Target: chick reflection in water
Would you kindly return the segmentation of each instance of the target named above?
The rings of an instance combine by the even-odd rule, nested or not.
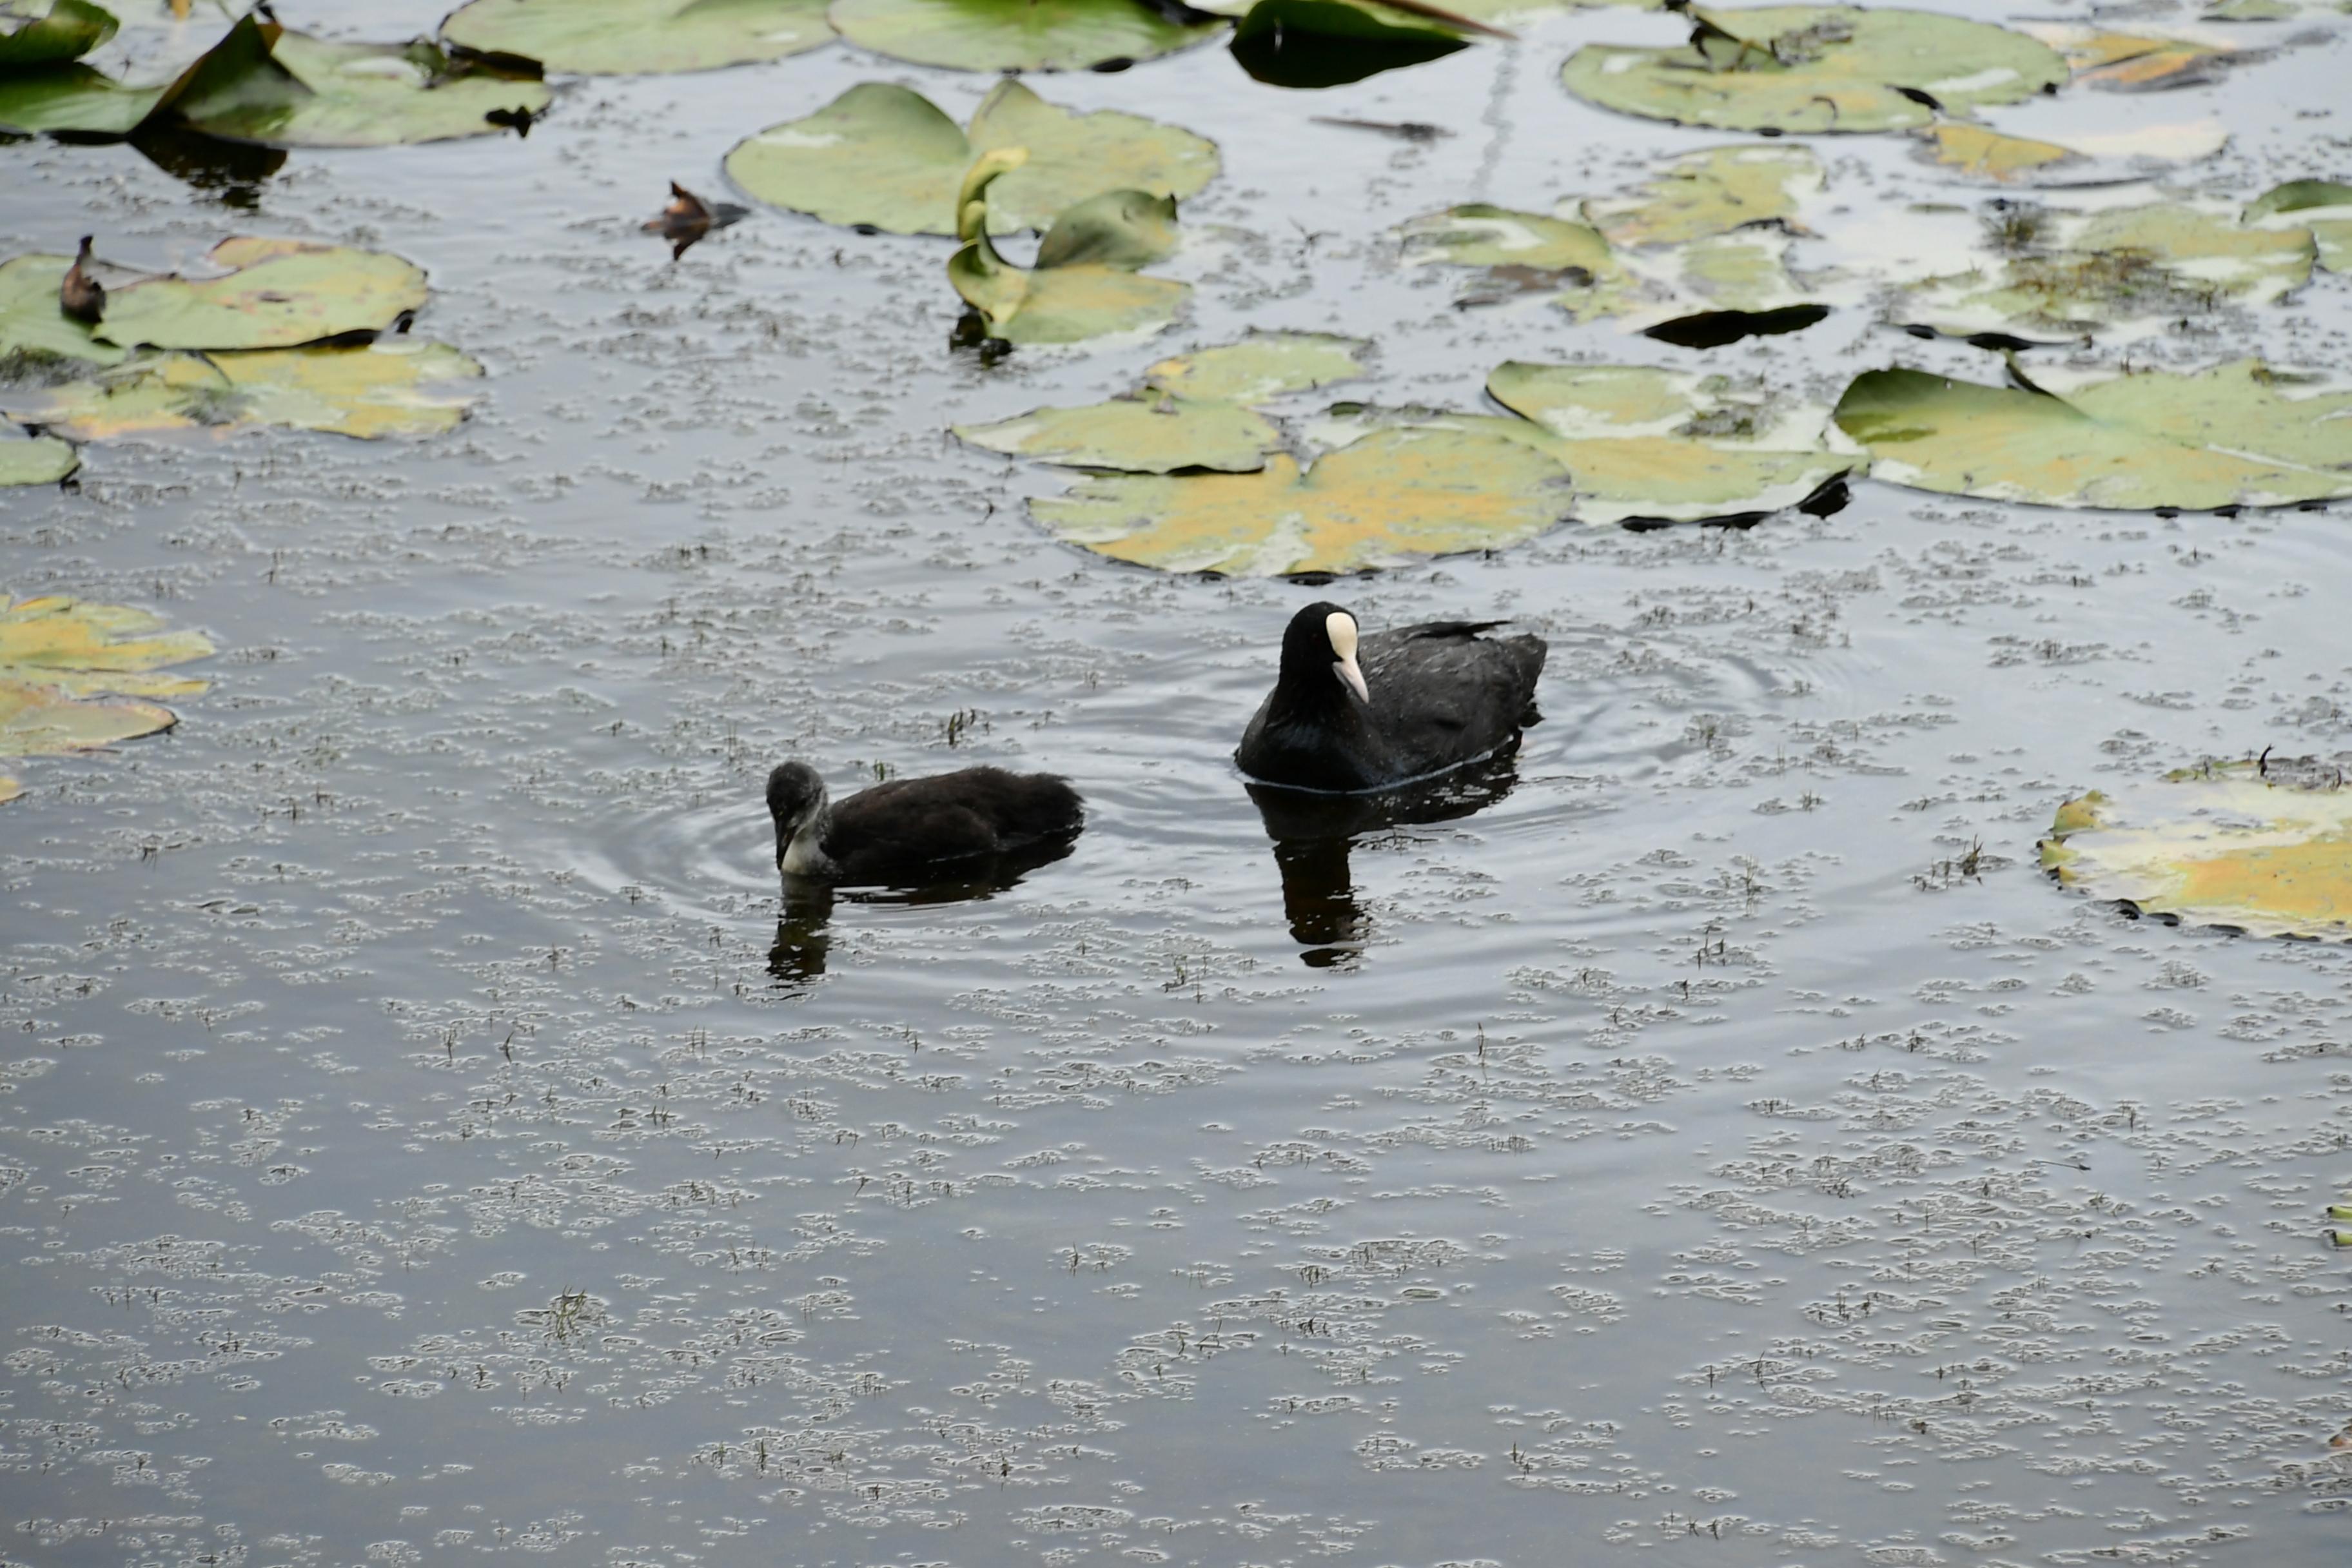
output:
[[[1466,816],[1502,797],[1517,780],[1513,759],[1522,727],[1538,721],[1533,697],[1548,647],[1535,636],[1486,637],[1499,622],[1433,622],[1363,635],[1352,613],[1326,601],[1301,608],[1286,628],[1276,683],[1250,722],[1234,756],[1275,843],[1290,923],[1310,966],[1350,965],[1370,934],[1350,875],[1349,850],[1356,838],[1369,833]]]
[[[1030,871],[1067,856],[1084,825],[1083,800],[1066,780],[1051,774],[1019,774],[983,765],[929,778],[889,781],[834,804],[815,769],[793,761],[776,767],[768,783],[767,800],[776,834],[776,861],[783,884],[783,908],[769,964],[772,974],[788,984],[802,984],[824,973],[836,889],[859,889],[847,896],[860,902],[939,903],[987,896],[1013,886]]]

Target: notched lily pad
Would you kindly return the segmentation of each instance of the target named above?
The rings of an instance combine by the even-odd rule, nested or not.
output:
[[[214,353],[170,353],[142,357],[85,379],[38,390],[0,389],[0,411],[9,418],[78,440],[102,440],[134,435],[200,430],[224,436],[258,427],[302,429],[366,439],[436,435],[457,426],[479,395],[466,384],[481,379],[481,364],[445,344],[404,340],[367,346]]]
[[[912,63],[975,71],[1073,70],[1154,58],[1202,41],[1226,26],[1226,19],[1178,4],[1150,5],[1141,0],[833,0],[828,17],[837,32],[857,47]]]
[[[2352,937],[2352,791],[2345,788],[2342,764],[2316,759],[2284,762],[2265,758],[2189,770],[2078,797],[2063,804],[2040,849],[2042,867],[2060,884],[2098,898],[2124,901],[2137,912],[2261,935],[2345,940]]]
[[[551,70],[594,75],[669,74],[781,58],[827,43],[836,35],[825,18],[825,0],[471,0],[443,20],[441,37],[472,49],[519,55],[537,60]]]
[[[1138,268],[1173,251],[1178,241],[1174,199],[1132,191],[1110,191],[1080,203],[1057,216],[1042,239],[1035,266],[1024,269],[1002,258],[987,233],[987,190],[1005,170],[1020,166],[1021,148],[992,152],[974,165],[959,203],[961,237],[966,241],[946,265],[950,283],[980,319],[983,338],[1018,344],[1067,344],[1117,333],[1157,331],[1170,323],[1192,291],[1186,283],[1140,275]]]
[[[1146,369],[1147,385],[1195,401],[1220,401],[1254,405],[1282,395],[1349,380],[1363,374],[1368,345],[1360,340],[1322,333],[1279,331],[1252,332],[1237,342],[1195,351],[1160,361]]]
[[[1673,48],[1586,46],[1569,59],[1562,73],[1570,92],[1605,109],[1690,125],[1797,133],[1878,132],[1926,125],[1940,112],[2018,101],[2067,80],[2067,64],[2048,45],[2000,27],[1928,12],[1829,6],[1776,6],[1693,12],[1690,43]]]
[[[1239,576],[1342,574],[1389,566],[1428,556],[1504,547],[1550,529],[1568,511],[1567,474],[1554,459],[1528,447],[1489,433],[1435,429],[1381,430],[1323,457],[1306,471],[1288,454],[1273,454],[1261,471],[1246,475],[1111,476],[1087,480],[1059,498],[1032,500],[1031,514],[1058,538],[1114,559],[1171,572],[1206,572]]]
[[[167,729],[178,721],[173,710],[149,700],[202,693],[207,681],[159,672],[165,667],[207,657],[215,650],[209,640],[194,630],[166,631],[162,618],[134,607],[97,604],[55,595],[0,605],[0,756],[49,755],[92,749]]]
[[[71,475],[79,466],[79,455],[69,443],[47,435],[25,438],[0,437],[0,488],[58,483]]]
[[[1028,161],[1002,177],[990,193],[990,225],[996,234],[1043,226],[1066,208],[1110,189],[1133,189],[1184,199],[1202,189],[1220,169],[1215,144],[1180,128],[1110,110],[1080,115],[1050,103],[1016,81],[1004,81],[990,90],[964,131],[919,93],[888,83],[860,83],[810,116],[771,127],[736,145],[725,160],[728,175],[757,200],[832,223],[906,234],[954,234],[958,186],[976,158],[1002,148],[1023,146]]]
[[[1839,427],[1871,451],[1874,477],[1916,489],[2054,507],[2139,510],[2271,506],[2352,495],[2352,395],[2243,359],[2193,374],[2155,372],[2090,378],[2061,390],[1989,386],[1906,369],[1868,372],[1851,383],[1834,412]]]
[[[205,258],[221,275],[195,280],[174,275],[153,278],[110,290],[97,336],[121,346],[208,350],[242,350],[293,347],[354,333],[383,331],[424,305],[428,296],[425,273],[415,264],[389,253],[285,238],[235,237],[216,244]]]

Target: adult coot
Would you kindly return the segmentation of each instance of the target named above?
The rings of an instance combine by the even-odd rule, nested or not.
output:
[[[1296,789],[1343,794],[1381,790],[1443,773],[1496,752],[1535,718],[1532,696],[1548,651],[1543,639],[1529,634],[1492,639],[1480,635],[1503,622],[1433,622],[1360,636],[1352,613],[1325,601],[1300,609],[1286,629],[1276,684],[1250,722],[1234,756],[1243,772],[1260,781]]]
[[[990,862],[1057,846],[1082,830],[1083,800],[1064,778],[1047,773],[1020,774],[990,766],[977,766],[933,777],[885,782],[834,805],[814,768],[791,761],[774,768],[767,784],[767,801],[776,829],[777,864],[782,875],[836,884],[908,886],[986,874]]]

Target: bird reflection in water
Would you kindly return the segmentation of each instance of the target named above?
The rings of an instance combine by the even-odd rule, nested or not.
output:
[[[1036,844],[978,862],[958,864],[953,879],[915,886],[838,889],[820,879],[788,875],[783,878],[782,902],[768,964],[769,973],[781,987],[803,989],[825,973],[835,904],[928,905],[984,900],[1018,885],[1030,872],[1066,858],[1076,846],[1073,837]]]
[[[1285,912],[1304,964],[1318,968],[1355,968],[1372,934],[1372,923],[1352,876],[1351,850],[1359,841],[1397,829],[1465,817],[1503,799],[1517,783],[1516,742],[1492,757],[1426,782],[1370,794],[1324,795],[1251,783],[1245,786],[1260,811],[1282,879]]]

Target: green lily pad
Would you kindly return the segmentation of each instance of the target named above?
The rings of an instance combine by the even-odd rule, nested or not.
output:
[[[1025,153],[1018,147],[989,153],[969,173],[958,205],[962,247],[946,264],[950,284],[982,319],[987,337],[1013,343],[1066,344],[1118,333],[1157,331],[1168,325],[1191,292],[1189,284],[1139,275],[1135,268],[1171,252],[1176,244],[1175,201],[1138,192],[1111,191],[1079,204],[1056,218],[1041,241],[1036,266],[1024,269],[999,256],[987,232],[987,190],[1007,170],[1019,167]]]
[[[0,384],[28,379],[54,379],[61,371],[78,373],[86,363],[110,364],[121,362],[126,351],[98,339],[89,325],[65,315],[59,306],[59,284],[73,259],[65,256],[25,255],[0,263]]]
[[[1928,147],[1931,162],[1967,174],[2007,182],[2080,161],[2080,155],[2060,144],[2001,134],[1970,122],[1945,121],[1919,132]]]
[[[1431,429],[1381,430],[1319,459],[1307,471],[1286,454],[1273,454],[1259,472],[1240,475],[1108,476],[1086,481],[1059,498],[1032,500],[1031,514],[1058,538],[1114,559],[1171,572],[1213,572],[1234,577],[1349,573],[1392,565],[1428,556],[1497,548],[1526,540],[1552,527],[1568,511],[1567,474],[1555,460],[1532,447],[1486,432]]]
[[[1606,109],[1690,125],[1800,133],[1855,132],[1906,129],[1928,123],[1937,113],[1915,93],[1948,110],[2018,101],[2068,79],[2066,62],[2036,39],[1990,25],[1921,11],[1820,6],[1774,6],[1693,13],[1692,41],[1674,48],[1586,46],[1569,59],[1562,75],[1571,93]]]
[[[195,429],[224,436],[262,426],[309,430],[367,439],[435,435],[456,427],[479,395],[463,385],[483,376],[480,363],[446,344],[402,340],[356,348],[313,348],[212,353],[173,353],[143,357],[86,380],[39,389],[0,389],[0,414],[83,442]]]
[[[538,60],[550,70],[593,75],[668,74],[782,58],[829,42],[835,35],[824,16],[825,0],[471,0],[443,20],[441,37],[473,49],[514,54]]]
[[[396,255],[300,240],[236,237],[217,244],[205,258],[225,274],[200,281],[168,276],[142,281],[110,291],[98,334],[117,344],[172,349],[240,350],[293,347],[357,331],[383,331],[425,304],[428,291],[424,271]]]
[[[1481,204],[1467,204],[1411,219],[1398,229],[1407,245],[1407,261],[1417,264],[1433,262],[1479,268],[1511,267],[1544,273],[1580,273],[1594,282],[1614,278],[1622,273],[1609,240],[1589,223]]]
[[[2040,390],[1993,387],[1904,369],[1868,372],[1852,382],[1834,412],[1837,425],[1871,451],[1875,477],[1916,489],[2049,506],[2147,510],[2267,506],[2352,495],[2352,393],[2332,392],[2246,359],[2192,374],[2150,372],[2091,380],[2058,395]]]
[[[1146,394],[1081,407],[1040,409],[993,425],[953,426],[958,438],[982,448],[1066,466],[1160,475],[1185,469],[1252,472],[1264,467],[1266,454],[1280,443],[1280,432],[1261,415],[1239,405],[1215,401],[1197,402],[1164,394]]]
[[[208,136],[287,147],[373,147],[422,142],[499,132],[518,121],[525,124],[551,102],[551,92],[532,75],[504,75],[490,59],[451,54],[427,39],[395,45],[331,43],[247,18],[175,85],[166,108]]]
[[[69,443],[48,435],[26,438],[0,438],[0,488],[58,483],[70,475],[80,466],[78,452]]]
[[[120,26],[115,16],[87,0],[53,0],[41,15],[23,18],[16,26],[0,32],[0,74],[77,60],[112,37]],[[5,13],[0,13],[0,25],[8,20]]]
[[[1298,89],[1320,89],[1354,82],[1385,70],[1412,66],[1447,56],[1467,47],[1466,27],[1449,25],[1412,10],[1382,5],[1376,0],[1257,0],[1235,26],[1231,52],[1250,77],[1271,85]]]
[[[1197,351],[1162,360],[1146,369],[1147,385],[1187,399],[1255,405],[1281,395],[1352,379],[1363,373],[1363,342],[1323,333],[1275,331],[1252,332],[1238,342]]]
[[[2139,912],[2263,935],[2352,939],[2352,791],[2343,788],[2341,769],[2312,760],[2305,763],[2252,761],[2172,773],[2165,778],[2095,792],[2064,803],[2040,849],[2042,866],[2062,885],[2099,898],[2128,901]]]
[[[202,679],[159,673],[163,667],[207,657],[215,651],[209,640],[195,631],[165,632],[161,617],[134,607],[93,604],[58,595],[8,603],[0,595],[0,756],[47,755],[101,747],[172,727],[177,715],[148,699],[198,694],[208,687]]]
[[[958,184],[977,156],[1008,146],[1026,147],[1029,161],[1003,177],[990,194],[990,224],[995,233],[1041,226],[1068,206],[1110,189],[1134,189],[1182,199],[1202,190],[1219,171],[1215,145],[1183,130],[1111,110],[1079,115],[1047,102],[1019,82],[1003,81],[984,98],[965,132],[925,99],[908,89],[883,83],[858,84],[812,115],[768,128],[738,144],[725,160],[729,176],[757,200],[836,224],[868,226],[898,234],[954,234]]]
[[[95,68],[78,63],[62,63],[0,73],[0,128],[25,133],[68,132],[100,136],[125,136],[152,115],[167,90],[166,87],[132,88],[118,82]]]
[[[1195,23],[1176,22],[1139,0],[833,0],[828,19],[843,37],[863,48],[911,63],[976,71],[1085,69],[1111,62],[1149,60],[1200,42],[1224,26],[1223,20]]]
[[[2352,184],[2321,180],[2300,180],[2278,185],[2250,205],[2243,215],[2244,221],[2275,227],[2291,214],[2294,226],[2307,227],[2316,242],[2319,263],[2332,272],[2352,272]]]
[[[1618,247],[1644,247],[1686,243],[1724,235],[1758,225],[1791,223],[1802,203],[1822,192],[1825,180],[1819,160],[1808,147],[1789,144],[1743,143],[1698,151],[1673,159],[1637,191],[1622,197],[1587,199],[1580,215]]]
[[[2130,323],[2150,324],[2211,311],[2224,302],[2267,303],[2306,282],[2318,252],[2310,228],[2246,227],[2230,215],[2172,204],[2158,204],[2083,215],[2011,208],[1999,222],[1996,238],[2019,253],[1971,273],[1927,280],[1911,290],[1901,317],[1958,336],[2011,327],[2067,334]]]

